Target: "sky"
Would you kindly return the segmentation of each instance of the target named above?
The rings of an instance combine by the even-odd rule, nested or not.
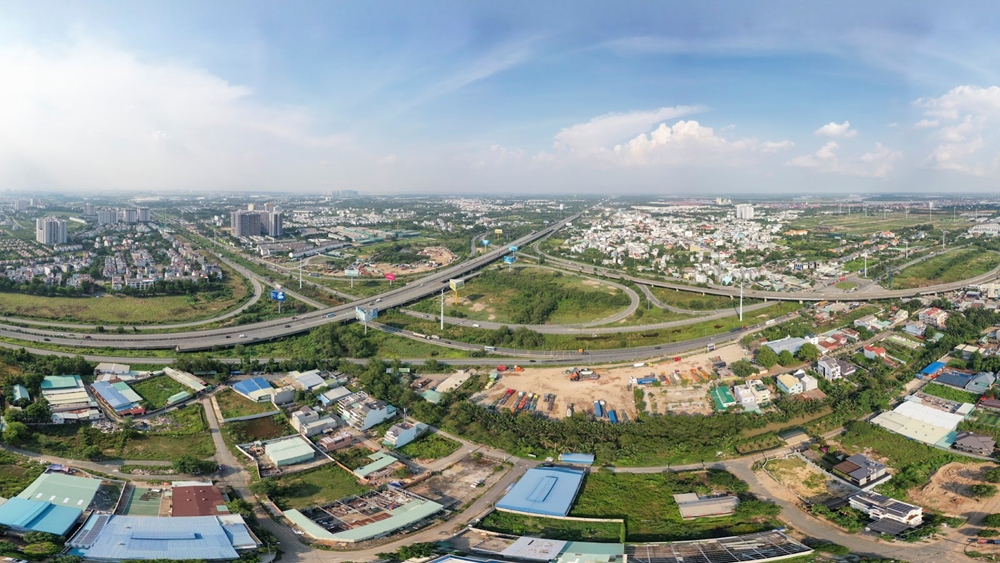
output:
[[[362,2],[24,1],[0,2],[0,191],[160,192],[267,191],[318,193],[347,188],[372,193],[713,195],[718,194],[923,192],[941,194],[992,190],[1000,174],[1000,5],[984,2],[590,2],[367,1]]]

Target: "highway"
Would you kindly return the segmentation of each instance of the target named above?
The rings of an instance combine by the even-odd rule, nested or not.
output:
[[[1000,265],[986,273],[968,279],[918,288],[899,290],[877,290],[860,293],[841,290],[831,290],[803,292],[775,292],[747,289],[743,289],[743,297],[750,299],[809,302],[828,301],[862,301],[904,298],[944,293],[987,282],[1000,276]],[[634,283],[673,289],[706,295],[715,295],[736,297],[740,295],[740,287],[710,285],[703,287],[639,277],[630,276],[619,271],[597,266],[586,265],[545,254],[536,243],[533,248],[540,256],[566,270],[603,276],[612,279],[630,281]]]
[[[0,336],[33,342],[72,347],[127,349],[156,349],[173,348],[180,352],[199,351],[269,340],[307,332],[324,324],[354,320],[356,306],[373,307],[384,309],[398,307],[434,295],[447,288],[450,279],[460,278],[500,258],[509,252],[505,244],[454,266],[442,269],[402,286],[370,298],[332,307],[325,307],[286,288],[286,294],[320,307],[319,311],[287,319],[279,319],[235,327],[156,334],[127,333],[123,334],[74,334],[70,328],[64,331],[29,328],[0,324]],[[576,218],[577,214],[545,228],[510,242],[509,245],[524,246],[559,229]],[[225,262],[250,279],[261,279],[256,274],[228,260]]]

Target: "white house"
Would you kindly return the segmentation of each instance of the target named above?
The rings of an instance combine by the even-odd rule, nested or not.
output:
[[[402,447],[411,442],[418,436],[419,430],[417,426],[406,422],[402,422],[392,426],[386,433],[384,437],[383,444],[396,448]]]
[[[751,388],[747,385],[735,385],[733,388],[733,393],[738,403],[746,408],[756,408],[756,400]]]
[[[835,358],[829,357],[822,357],[818,362],[817,366],[819,374],[829,381],[834,381],[843,378],[839,362]]]
[[[336,428],[339,424],[337,420],[328,415],[322,415],[308,406],[305,406],[291,414],[290,423],[295,430],[307,437],[319,434],[329,429]]]
[[[344,420],[351,426],[360,430],[365,430],[393,417],[397,412],[396,408],[379,400],[373,400],[369,398],[348,405],[342,410],[341,415]]]
[[[862,491],[848,498],[850,506],[866,514],[874,520],[890,519],[911,526],[919,526],[922,522],[922,507],[913,505],[872,492]]]

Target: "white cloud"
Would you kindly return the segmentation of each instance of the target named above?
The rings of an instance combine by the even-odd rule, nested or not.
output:
[[[939,97],[919,98],[912,103],[922,110],[926,118],[922,122],[940,123],[940,128],[930,134],[928,139],[936,144],[923,162],[931,168],[954,171],[975,176],[995,175],[998,170],[995,155],[999,151],[992,132],[1000,121],[1000,86],[984,87],[964,85],[952,89]]]
[[[300,108],[270,105],[257,100],[250,88],[230,83],[204,70],[179,64],[148,62],[121,50],[84,43],[62,52],[9,48],[0,50],[0,119],[0,183],[12,187],[159,189],[210,187],[215,188],[317,188],[326,186],[321,162],[338,158],[348,145],[348,137],[317,132],[311,115]]]
[[[647,131],[657,124],[672,119],[706,111],[705,106],[679,106],[663,107],[648,111],[636,111],[625,113],[610,113],[596,117],[585,123],[576,124],[562,129],[555,136],[554,149],[586,152],[603,149]]]
[[[814,135],[835,138],[850,138],[857,135],[857,129],[851,129],[849,120],[839,124],[832,122],[821,127],[814,132]]]
[[[784,140],[779,142],[767,141],[760,144],[760,152],[769,154],[778,152],[789,149],[794,147],[794,143],[789,140]]]
[[[923,129],[936,128],[940,125],[940,121],[936,119],[922,119],[913,125],[913,129]]]
[[[820,172],[862,177],[883,178],[892,170],[896,162],[902,158],[902,153],[888,149],[880,143],[876,143],[875,150],[864,154],[856,160],[840,157],[837,153],[841,146],[835,141],[830,141],[814,153],[799,156],[787,162],[787,166],[813,169]]]

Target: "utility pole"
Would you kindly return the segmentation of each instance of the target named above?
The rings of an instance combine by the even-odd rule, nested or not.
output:
[[[442,287],[441,294],[441,305],[440,324],[440,328],[443,332],[444,328],[444,300],[445,302],[444,294],[444,290]]]
[[[906,240],[905,242],[904,240],[905,248],[904,259],[908,259],[908,240]]]
[[[864,273],[863,277],[866,278],[867,278],[867,253],[866,253],[863,255],[864,259]]]
[[[303,284],[303,266],[305,257],[304,256],[300,259],[299,272],[299,288],[301,291]]]
[[[743,320],[743,291],[744,273],[742,270],[740,274],[741,275],[740,280],[740,296],[739,315],[739,319],[741,323]]]

